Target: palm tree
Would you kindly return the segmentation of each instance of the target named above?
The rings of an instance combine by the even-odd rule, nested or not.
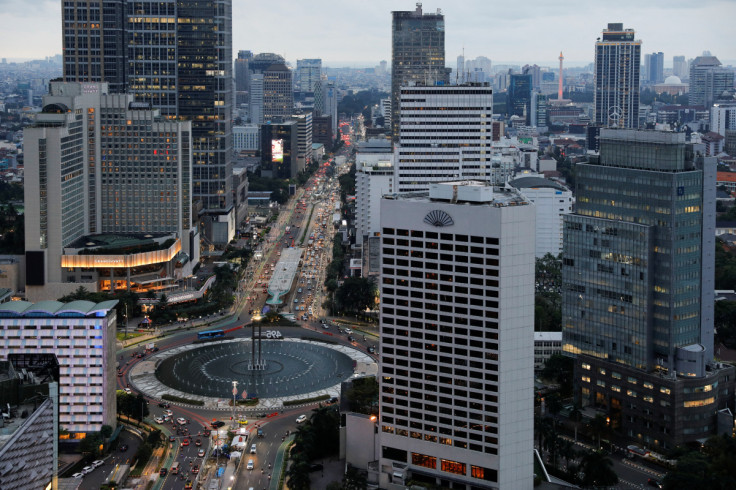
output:
[[[597,446],[600,450],[601,444],[601,436],[606,434],[609,429],[608,421],[606,417],[601,414],[597,414],[588,426],[591,435],[594,439],[597,438],[598,444]]]

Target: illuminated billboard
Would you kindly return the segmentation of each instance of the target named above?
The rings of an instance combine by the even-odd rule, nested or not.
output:
[[[272,140],[272,162],[276,162],[281,163],[283,162],[284,154],[283,143],[283,139],[279,139],[277,140]]]

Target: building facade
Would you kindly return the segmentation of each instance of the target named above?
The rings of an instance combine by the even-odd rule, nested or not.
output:
[[[624,29],[623,24],[617,23],[609,23],[608,28],[603,30],[601,39],[595,43],[595,88],[594,93],[595,123],[605,127],[638,128],[640,94],[639,90],[641,57],[641,41],[635,39],[635,31],[631,29]]]
[[[70,433],[70,439],[81,439],[94,432],[99,432],[103,425],[116,426],[116,379],[115,370],[116,300],[99,303],[77,301],[66,303],[47,301],[36,303],[17,301],[0,304],[0,357],[6,358],[10,355],[31,355],[54,354],[58,360],[59,376],[58,424]]]
[[[392,48],[391,93],[393,124],[392,132],[394,141],[398,140],[399,132],[399,93],[401,88],[413,84],[432,85],[440,83],[449,83],[449,75],[445,67],[445,40],[444,17],[439,10],[435,14],[423,13],[421,3],[418,3],[415,11],[392,11]]]
[[[535,257],[540,258],[548,253],[557,256],[562,252],[563,242],[563,216],[572,212],[574,199],[571,191],[559,183],[537,176],[523,176],[509,181],[510,185],[516,188],[535,205],[536,221],[536,236]]]
[[[270,65],[263,73],[263,116],[264,122],[282,122],[292,115],[294,108],[292,78],[291,70],[283,63]]]
[[[490,181],[491,167],[490,151],[492,146],[491,129],[493,110],[493,91],[488,84],[468,83],[457,86],[420,86],[402,87],[400,93],[400,106],[399,143],[396,148],[395,167],[397,192],[426,191],[433,182],[463,179]]]
[[[733,70],[723,67],[721,63],[716,56],[699,56],[693,60],[690,66],[689,101],[689,105],[698,105],[703,106],[708,109],[719,99],[724,92],[730,94],[734,94],[734,74]]]
[[[524,118],[528,121],[530,111],[532,88],[532,75],[520,74],[511,74],[507,95],[507,112],[509,116],[517,115]]]
[[[363,143],[358,143],[358,149],[355,157],[356,175],[355,222],[356,230],[356,245],[362,245],[365,237],[380,236],[380,207],[381,199],[384,194],[391,194],[395,192],[394,179],[394,154],[389,140],[370,140]]]
[[[235,88],[236,92],[246,92],[250,90],[250,68],[249,64],[253,57],[253,53],[248,50],[240,50],[234,64]]]
[[[248,124],[246,125],[233,127],[233,140],[234,150],[239,152],[244,150],[251,151],[260,149],[260,125],[256,124]]]
[[[263,176],[279,179],[293,179],[304,169],[298,166],[298,148],[298,123],[292,120],[281,123],[265,124],[261,127],[261,172]]]
[[[310,93],[314,93],[317,82],[321,80],[322,68],[322,59],[301,59],[297,61],[297,87],[300,92]]]
[[[150,109],[148,104],[135,102],[132,95],[107,94],[106,84],[56,82],[51,84],[51,93],[44,97],[44,106],[35,123],[24,131],[25,151],[25,203],[26,296],[35,300],[57,298],[83,285],[93,291],[112,289],[123,284],[129,287],[137,274],[144,276],[165,270],[163,277],[175,281],[174,266],[185,258],[198,261],[199,255],[199,240],[192,207],[192,172],[191,121],[178,122],[159,117],[159,111]],[[133,261],[141,268],[136,272],[123,264],[131,261],[110,262],[112,256],[94,262],[92,250],[97,249],[101,257],[107,253],[126,254],[111,244],[121,235],[129,235],[128,253],[150,241],[173,241],[164,254],[150,254]],[[181,275],[191,268],[191,264],[180,269]]]
[[[405,487],[408,480],[455,489],[527,489],[533,486],[533,383],[534,207],[517,192],[490,187],[481,182],[449,182],[431,185],[429,193],[412,193],[384,198],[381,204],[381,338],[379,448],[380,487],[393,490]]]
[[[297,162],[297,168],[304,169],[312,163],[312,146],[313,142],[312,113],[308,111],[307,113],[294,115],[291,118],[297,122],[298,145]]]
[[[613,426],[621,428],[627,436],[649,444],[669,448],[710,435],[714,427],[716,409],[723,408],[733,392],[733,368],[722,369],[713,363],[713,317],[716,162],[698,155],[702,151],[686,144],[683,133],[602,129],[600,135],[600,156],[576,167],[576,212],[564,217],[562,320],[564,352],[576,356],[576,392],[583,406],[594,405],[609,411]],[[676,392],[699,394],[683,401],[672,395]]]
[[[63,81],[96,82],[107,82],[112,93],[124,93],[127,87],[125,33],[125,0],[74,0],[63,2],[62,10],[63,54]]]

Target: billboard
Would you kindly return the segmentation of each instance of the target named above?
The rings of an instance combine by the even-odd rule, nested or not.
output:
[[[284,153],[283,144],[283,139],[278,139],[276,140],[272,140],[272,162],[276,162],[281,163],[283,162]]]

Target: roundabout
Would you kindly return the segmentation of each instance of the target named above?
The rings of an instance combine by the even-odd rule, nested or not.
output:
[[[186,345],[160,352],[137,364],[130,374],[130,381],[137,389],[154,398],[161,399],[167,394],[207,408],[229,408],[233,398],[233,382],[237,380],[237,400],[254,398],[258,398],[258,404],[247,408],[258,409],[282,408],[285,401],[325,396],[339,396],[341,383],[355,377],[375,372],[375,363],[371,357],[349,346],[299,338],[279,340],[263,339],[258,346],[258,363],[254,364],[251,357],[254,347],[251,339],[243,338]]]

